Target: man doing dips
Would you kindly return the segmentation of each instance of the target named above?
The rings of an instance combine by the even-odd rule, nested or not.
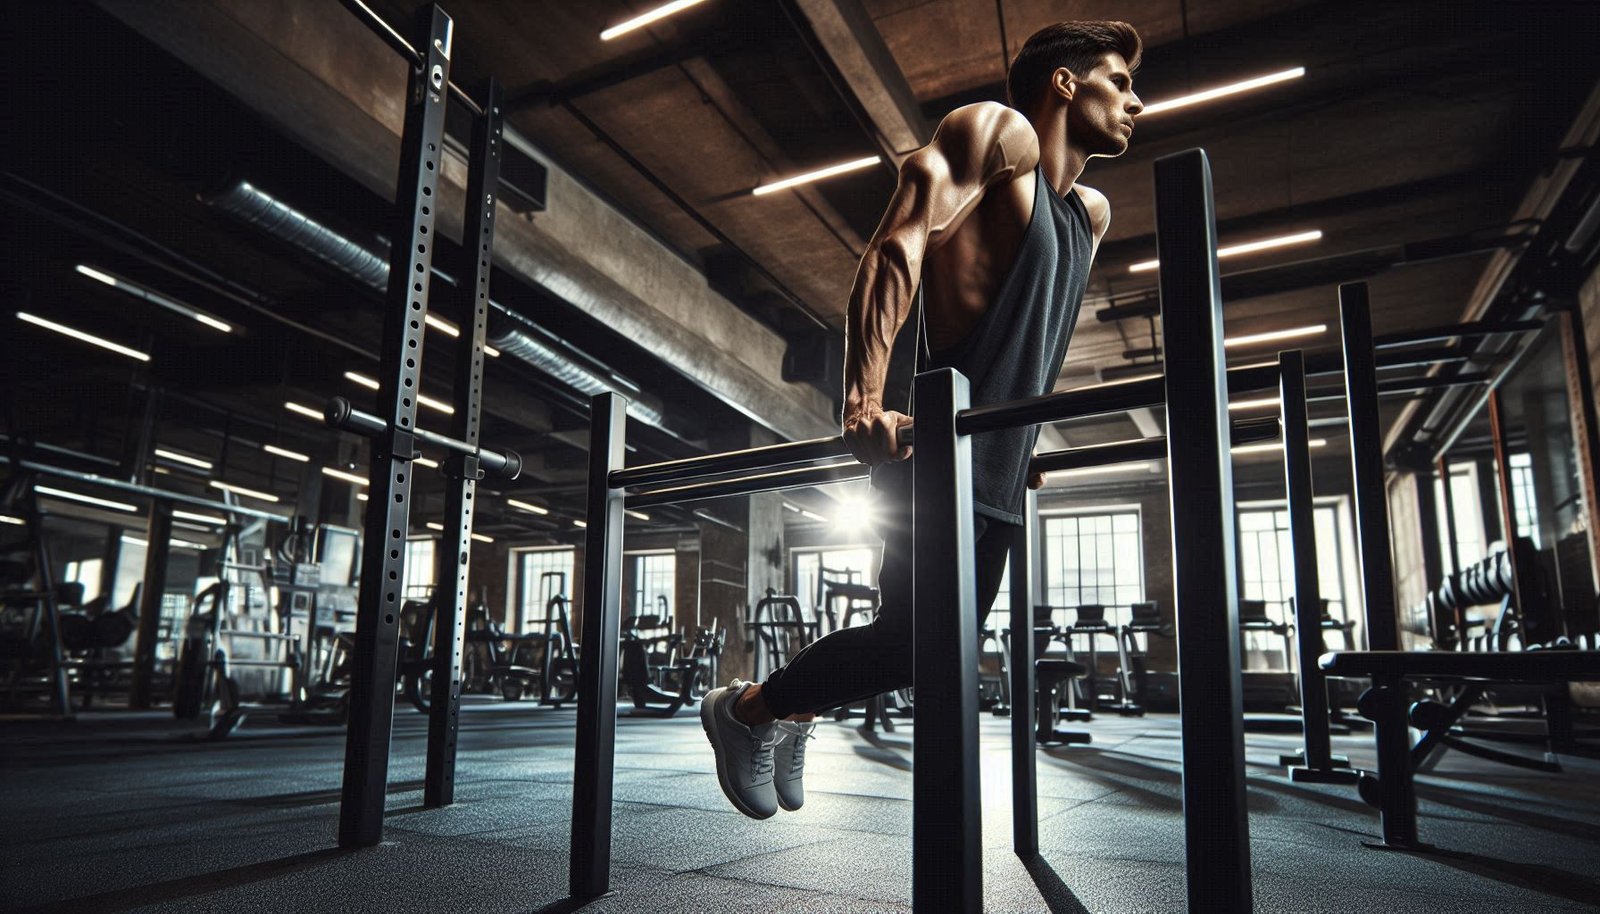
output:
[[[922,291],[927,351],[918,368],[956,368],[968,378],[974,406],[1042,395],[1052,389],[1067,349],[1096,247],[1110,223],[1106,197],[1076,182],[1090,157],[1119,155],[1127,149],[1142,104],[1131,86],[1142,48],[1134,27],[1120,21],[1060,22],[1032,35],[1008,68],[1008,106],[986,101],[956,109],[941,122],[932,141],[903,162],[896,191],[860,263],[847,309],[842,433],[854,457],[870,466],[879,508],[875,525],[884,541],[879,583],[881,606],[872,624],[837,630],[806,647],[760,684],[736,682],[708,693],[701,707],[702,722],[713,746],[722,790],[737,809],[757,819],[801,807],[804,752],[814,713],[912,684],[910,448],[900,446],[897,433],[913,420],[883,404],[891,347]],[[1021,524],[1025,484],[1037,488],[1044,480],[1027,474],[1038,428],[986,433],[971,440],[978,608],[984,616],[996,597],[1016,523]]]

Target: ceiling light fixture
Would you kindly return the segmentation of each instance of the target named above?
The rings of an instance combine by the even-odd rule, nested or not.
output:
[[[881,157],[873,156],[854,160],[756,187],[752,189],[751,194],[759,196],[769,194],[783,189],[824,179],[830,177],[871,167],[881,162]]]
[[[23,321],[143,362],[149,362],[152,358],[147,354],[88,333],[26,312],[18,311],[15,316]]]
[[[224,518],[190,512],[182,510],[175,510],[172,512],[174,517],[199,522],[216,526],[223,526],[227,524],[227,520]]]
[[[75,268],[78,273],[179,314],[226,333],[231,333],[234,328],[229,324],[197,309],[174,300],[129,280],[78,263]]]
[[[625,509],[625,514],[626,514],[639,520],[648,522],[651,519],[649,515],[642,512],[629,509]]]
[[[113,501],[83,494],[35,484],[34,490],[40,494],[59,499],[69,500],[131,513],[137,510],[136,506],[121,502]]]
[[[1218,248],[1216,255],[1219,259],[1249,253],[1320,240],[1324,235],[1319,229]],[[1142,272],[1158,269],[1159,260],[1147,260],[1129,266],[1129,272]]]
[[[581,520],[574,520],[573,522],[575,527],[586,529],[588,525],[585,521]]]
[[[1325,324],[1317,324],[1275,331],[1224,338],[1224,347],[1244,346],[1259,343],[1275,341],[1319,334],[1326,332],[1329,327]]]
[[[455,411],[452,405],[428,396],[419,393],[417,397],[420,404],[434,409],[451,416]],[[353,371],[347,371],[343,373],[346,379],[373,390],[379,390],[380,384],[376,379]]]
[[[273,494],[215,480],[211,480],[208,485],[222,491],[253,498],[277,504],[281,499]]]
[[[1249,91],[1304,76],[1306,72],[1304,66],[1290,69],[1155,103],[1145,106],[1138,117],[1143,117],[1169,110],[1188,106]]]
[[[367,486],[369,481],[367,478],[334,468],[324,466],[321,470],[322,474],[337,479],[361,486]]]
[[[1059,475],[1067,477],[1076,477],[1130,471],[1149,471],[1151,466],[1149,462],[1129,463],[1070,469],[1059,471]],[[1049,475],[1058,475],[1054,473]]]
[[[22,526],[26,526],[26,521],[21,518],[8,515],[0,515],[0,524],[17,525]]]
[[[284,405],[287,410],[318,421],[324,421],[324,415],[322,411],[313,408],[293,401],[286,401]]]
[[[604,30],[600,34],[601,40],[608,41],[699,4],[705,0],[675,0],[671,2]]]
[[[1241,454],[1257,453],[1278,450],[1283,447],[1282,441],[1236,446],[1231,448],[1231,453],[1236,455]],[[1309,447],[1324,447],[1327,443],[1327,439],[1313,438],[1308,441]]]
[[[1279,406],[1281,402],[1280,398],[1276,397],[1260,398],[1235,401],[1228,403],[1229,411],[1264,407],[1271,406]]]
[[[369,497],[366,492],[361,492],[356,495],[357,500],[364,502],[369,501]]]
[[[192,467],[208,471],[213,468],[213,464],[208,461],[163,448],[155,448],[153,452],[155,456]]]
[[[438,469],[441,464],[437,461],[429,458],[418,456],[412,461],[420,465],[433,469]]]
[[[507,504],[518,509],[538,515],[548,515],[550,511],[546,508],[516,499],[508,498]]]
[[[803,509],[799,512],[803,517],[822,523],[829,523],[828,518],[808,510]]]
[[[297,462],[306,463],[310,461],[310,456],[302,453],[290,450],[271,444],[263,444],[262,449],[268,453],[289,459]]]
[[[425,325],[444,333],[453,338],[458,338],[460,334],[459,328],[454,324],[429,312],[425,317]],[[489,345],[485,344],[484,349],[485,354],[491,357],[500,357],[500,351]]]

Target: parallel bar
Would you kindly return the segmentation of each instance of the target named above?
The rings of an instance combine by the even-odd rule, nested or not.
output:
[[[754,475],[740,478],[650,490],[627,496],[627,507],[634,509],[796,488],[821,485],[862,478],[870,474],[867,465],[853,462]]]
[[[1038,523],[1037,492],[1028,490],[1023,525],[1017,530],[1010,554],[1010,699],[1013,796],[1013,840],[1015,853],[1024,857],[1037,854],[1039,848],[1035,717],[1036,677],[1032,608],[1035,602],[1033,550]]]
[[[1431,390],[1484,384],[1493,382],[1496,377],[1487,373],[1474,372],[1457,374],[1449,376],[1390,380],[1377,382],[1375,388],[1378,396],[1387,396]],[[1337,388],[1323,388],[1308,395],[1308,402],[1328,402],[1347,398],[1348,391],[1341,391]]]
[[[1377,336],[1373,340],[1375,348],[1382,349],[1433,342],[1442,342],[1460,339],[1535,331],[1543,328],[1543,322],[1538,320],[1504,322],[1476,322],[1411,330]]]
[[[340,0],[343,5],[360,19],[413,67],[422,67],[424,63],[415,47],[361,0]],[[450,93],[475,116],[481,117],[483,113],[476,100],[446,77],[445,82]],[[451,33],[447,31],[443,37],[443,46],[435,50],[442,50],[447,60],[450,54]],[[445,72],[449,73],[447,64]]]
[[[1347,408],[1350,430],[1354,506],[1368,645],[1371,650],[1397,650],[1398,637],[1383,460],[1382,440],[1367,288],[1366,283],[1346,283],[1339,286],[1339,296]]]
[[[569,892],[571,899],[583,903],[608,894],[610,876],[623,532],[624,495],[607,482],[625,460],[626,400],[613,392],[592,397],[584,566],[582,655],[577,682],[577,722],[571,846],[569,865]]]
[[[429,55],[423,69],[410,72],[393,226],[389,284],[386,296],[379,399],[386,434],[373,438],[356,630],[338,841],[342,847],[374,846],[381,841],[390,749],[405,538],[409,520],[412,444],[423,337],[421,318],[425,311],[432,264],[434,215],[445,119],[442,79],[448,76],[449,60],[441,50],[451,28],[451,19],[434,5],[419,9],[415,32]]]
[[[750,470],[769,470],[786,465],[832,459],[849,456],[850,452],[840,436],[767,446],[626,468],[613,473],[610,485],[617,488],[681,482],[696,478]]]
[[[17,460],[0,454],[0,463],[12,464],[19,469],[57,478],[81,482],[114,490],[182,504],[212,509],[237,515],[279,522],[287,522],[289,518],[281,514],[242,507],[224,502],[161,489],[149,486],[39,463],[29,460]]]
[[[1165,436],[1156,435],[1148,438],[1056,450],[1035,455],[1030,462],[1029,472],[1051,472],[1060,470],[1095,467],[1135,461],[1165,459],[1167,455],[1167,440]],[[1276,440],[1279,436],[1279,421],[1275,418],[1238,420],[1231,424],[1231,444],[1235,446]]]
[[[411,435],[418,441],[433,444],[477,460],[481,469],[503,479],[514,480],[520,475],[522,460],[516,451],[508,449],[491,449],[418,427],[409,429]],[[381,418],[355,408],[346,397],[337,396],[328,400],[324,407],[324,421],[331,427],[364,435],[375,439],[389,435],[388,428]]]
[[[1160,299],[1162,306],[1162,347],[1169,355],[1165,378],[1177,629],[1188,910],[1193,914],[1217,911],[1245,914],[1253,908],[1245,785],[1238,610],[1234,576],[1235,528],[1222,316],[1210,168],[1203,150],[1190,150],[1160,158],[1155,164]]]
[[[462,455],[446,463],[451,478],[446,487],[445,516],[451,524],[450,549],[442,538],[436,575],[434,667],[424,785],[424,807],[444,806],[453,803],[459,721],[463,650],[476,485],[482,474],[476,459]],[[495,192],[497,188],[502,144],[502,89],[491,77],[484,88],[485,114],[475,120],[468,166],[463,254],[470,259],[462,311],[472,316],[463,336],[466,351],[457,360],[453,391],[456,409],[452,416],[451,434],[474,449],[479,442],[486,332],[494,232]]]
[[[913,909],[920,912],[981,914],[983,868],[978,739],[977,629],[974,520],[970,439],[957,430],[957,414],[969,405],[969,381],[951,368],[919,374],[913,383],[919,432],[913,471],[913,644],[914,718],[913,743]]]
[[[159,641],[162,599],[166,589],[172,528],[172,503],[157,499],[151,506],[146,535],[147,548],[137,624],[129,705],[131,709],[149,709],[153,701],[157,645]]]

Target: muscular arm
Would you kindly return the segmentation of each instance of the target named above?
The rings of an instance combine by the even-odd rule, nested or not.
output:
[[[899,457],[893,429],[910,422],[897,413],[884,413],[882,400],[892,343],[909,315],[925,255],[954,234],[992,186],[1033,169],[1039,158],[1038,138],[1022,114],[998,104],[982,103],[963,107],[947,116],[930,144],[909,156],[902,166],[896,192],[861,261],[849,301],[846,319],[843,431],[854,455],[865,463],[874,464]]]

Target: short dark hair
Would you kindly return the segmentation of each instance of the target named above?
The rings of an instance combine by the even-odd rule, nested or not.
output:
[[[1056,69],[1064,67],[1081,76],[1093,69],[1105,54],[1113,52],[1121,54],[1131,71],[1138,67],[1142,54],[1142,41],[1133,25],[1121,21],[1067,21],[1047,26],[1029,37],[1010,65],[1007,76],[1007,99],[1012,107],[1023,110],[1030,108],[1042,95],[1048,78]]]

